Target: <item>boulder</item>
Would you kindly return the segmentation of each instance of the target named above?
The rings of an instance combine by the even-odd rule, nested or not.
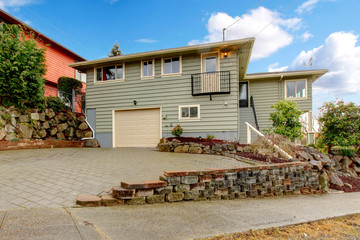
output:
[[[51,118],[55,117],[55,112],[51,109],[49,109],[47,114],[50,119],[53,119]]]
[[[51,127],[56,127],[57,125],[56,121],[54,120],[56,119],[50,119],[48,122]]]
[[[43,129],[43,130],[38,131],[38,133],[37,133],[40,138],[45,138],[47,134],[46,132],[47,131]]]
[[[67,121],[67,115],[64,113],[60,113],[57,117],[59,121],[63,122]]]
[[[5,125],[5,129],[7,133],[13,133],[15,131],[15,127],[11,124],[9,124],[9,123]]]
[[[68,128],[68,124],[67,123],[63,123],[61,124],[60,124],[57,126],[58,132],[62,132],[66,129]]]
[[[213,145],[212,148],[213,151],[218,152],[222,152],[222,147],[217,145]]]
[[[19,122],[22,123],[26,123],[30,121],[30,119],[29,115],[21,115],[19,118]]]
[[[5,126],[7,122],[2,118],[1,117],[0,115],[0,126]]]
[[[325,171],[319,176],[319,183],[321,187],[322,190],[326,192],[328,192],[329,188],[329,177]]]
[[[76,130],[75,133],[76,137],[78,138],[82,138],[82,131],[80,130]]]
[[[54,129],[53,127],[50,131],[50,135],[53,136],[56,134],[57,134],[58,130],[56,127]]]
[[[183,145],[181,146],[177,146],[174,150],[175,153],[187,153],[189,150],[189,145]]]
[[[161,138],[159,143],[162,144],[163,143],[167,143],[167,142],[166,138]]]
[[[160,153],[161,152],[170,152],[171,148],[170,150],[170,143],[159,143],[158,145]]]
[[[297,156],[298,156],[304,160],[310,161],[308,160],[314,160],[314,159],[310,154],[305,151],[300,151],[302,150],[296,152]]]
[[[349,172],[350,169],[350,165],[352,164],[352,161],[349,157],[345,156],[342,161],[342,166],[343,170],[346,170],[344,171]]]
[[[235,149],[235,148],[234,144],[227,144],[227,150],[232,151],[236,150]]]
[[[320,157],[319,162],[320,160],[323,164],[324,165],[333,166],[333,162],[331,160],[327,155],[320,153],[319,154]]]
[[[196,154],[201,154],[202,152],[202,148],[200,147],[190,147],[189,149],[189,153]]]
[[[339,162],[343,159],[343,156],[339,155],[334,155],[333,158],[334,161]]]
[[[46,120],[45,113],[43,112],[41,113],[39,113],[39,120],[43,122],[47,121]]]
[[[97,140],[95,139],[86,139],[85,142],[85,147],[98,147],[100,146]]]
[[[84,122],[82,123],[78,126],[78,129],[83,130],[88,129],[88,125]]]
[[[0,130],[0,141],[3,140],[6,135],[6,131],[5,128],[1,127]]]
[[[349,187],[347,188],[353,189],[353,186],[352,185],[348,183],[344,183],[344,186]]]
[[[92,131],[85,131],[83,132],[82,133],[82,137],[85,138],[89,138],[93,137]]]
[[[319,169],[317,170],[322,170],[323,166],[321,161],[311,160],[308,162],[312,165],[317,167]]]
[[[68,111],[70,112],[67,112],[67,116],[69,119],[76,120],[77,118],[76,114],[72,112]]]
[[[15,117],[11,116],[11,123],[14,127],[15,126],[17,125],[17,121],[16,121]]]
[[[85,117],[84,116],[80,116],[79,118],[78,116],[78,120],[81,122],[85,122]]]
[[[333,172],[331,173],[330,174],[330,183],[336,185],[340,187],[343,187],[344,185],[343,181],[339,178],[338,174],[337,174]]]
[[[242,151],[243,153],[243,148],[241,146],[237,146],[236,149],[236,151],[241,153]]]
[[[21,123],[20,125],[19,123],[19,129],[18,127],[19,133],[19,137],[25,139],[31,139],[33,133],[33,129],[30,125],[25,123]]]
[[[68,137],[73,137],[74,135],[75,129],[72,127],[70,127],[66,129],[65,132],[65,136]]]
[[[360,158],[358,157],[352,157],[351,160],[357,164],[360,165]]]
[[[37,113],[30,113],[30,116],[31,120],[39,120],[39,114]]]
[[[50,127],[48,120],[47,122],[46,120],[43,124],[43,128],[45,129],[49,129]]]
[[[56,135],[57,139],[64,140],[65,140],[65,136],[62,132],[58,132]]]
[[[7,133],[5,137],[5,141],[13,141],[18,140],[18,139],[15,133]]]
[[[21,113],[16,110],[12,110],[10,113],[11,116],[14,117],[20,117],[21,114],[19,114]]]

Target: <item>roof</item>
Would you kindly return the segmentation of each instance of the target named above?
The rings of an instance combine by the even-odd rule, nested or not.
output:
[[[272,72],[256,73],[246,74],[246,75],[244,79],[247,80],[265,79],[270,78],[290,78],[307,77],[312,76],[314,77],[314,81],[316,80],[328,72],[328,70],[324,69],[321,69],[317,70],[312,70],[292,71]]]
[[[39,34],[35,37],[39,37],[42,39],[47,43],[49,43],[51,46],[60,50],[73,58],[78,61],[86,61],[86,59],[77,54],[60,44],[46,36],[31,27],[13,16],[9,14],[1,9],[0,10],[0,20],[1,18],[10,23],[15,24],[22,25],[26,27],[28,29],[37,34]]]
[[[130,54],[119,56],[109,57],[105,58],[74,63],[68,65],[72,67],[80,70],[95,66],[101,64],[108,64],[117,62],[122,61],[127,61],[151,57],[156,57],[169,54],[176,53],[206,52],[224,49],[230,49],[232,50],[238,48],[244,48],[248,47],[249,51],[249,56],[253,45],[255,38],[248,38],[244,39],[211,43],[195,45],[166,49],[137,53]]]

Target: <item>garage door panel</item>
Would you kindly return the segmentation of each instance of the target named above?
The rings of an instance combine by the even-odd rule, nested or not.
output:
[[[137,110],[115,111],[115,127],[114,131],[115,137],[115,147],[154,147],[158,144],[160,137],[160,109],[159,108],[155,109],[141,109]]]

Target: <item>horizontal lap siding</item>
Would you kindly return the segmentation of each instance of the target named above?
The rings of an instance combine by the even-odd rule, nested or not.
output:
[[[250,81],[250,85],[249,89],[250,93],[250,96],[253,96],[255,108],[257,113],[258,123],[261,131],[269,127],[273,123],[269,120],[270,114],[274,110],[270,107],[274,104],[285,97],[285,85],[284,81],[279,81],[279,79],[273,80],[268,79],[266,80],[256,80]],[[307,99],[303,100],[295,100],[299,107],[303,111],[312,111],[312,80],[308,78],[308,95]],[[242,119],[241,116],[240,114],[240,119]]]
[[[93,81],[94,77],[94,70],[90,68],[87,72],[87,108],[96,108],[96,128],[99,133],[112,132],[112,109],[137,109],[153,107],[162,107],[162,131],[171,131],[173,126],[179,124],[184,128],[184,132],[229,131],[237,131],[238,119],[237,104],[238,76],[236,56],[229,58],[220,59],[220,71],[230,71],[231,79],[231,94],[219,95],[214,95],[211,102],[209,96],[191,96],[191,74],[201,73],[201,68],[200,55],[182,55],[182,76],[161,77],[161,58],[155,58],[155,78],[140,80],[140,61],[125,63],[125,82],[110,82],[94,85]],[[178,121],[178,105],[197,105],[200,105],[201,121]],[[132,103],[135,99],[137,102],[137,107]],[[224,105],[225,100],[229,105]]]

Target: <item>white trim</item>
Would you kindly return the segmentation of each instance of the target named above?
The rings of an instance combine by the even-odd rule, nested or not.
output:
[[[94,67],[94,84],[101,84],[109,82],[124,82],[125,80],[125,63],[119,63],[121,64],[116,64],[106,65],[102,66]],[[121,65],[123,70],[122,74],[122,78],[117,78],[116,79],[112,80],[105,80],[97,81],[97,69],[100,68],[101,68],[101,76],[103,76],[103,68],[106,67],[113,66],[115,67],[115,71],[116,77],[117,77],[117,66],[119,66]]]
[[[308,98],[308,79],[292,79],[290,80],[284,80],[284,82],[285,94],[284,99],[291,100],[307,100]],[[287,82],[294,82],[296,83],[298,81],[305,81],[305,97],[287,97]],[[296,87],[295,89],[295,94],[296,92]]]
[[[160,125],[160,137],[159,141],[162,137],[162,106],[156,106],[156,107],[138,108],[119,109],[112,109],[112,145],[114,149],[116,146],[115,139],[115,112],[120,111],[129,111],[142,110],[159,109]]]
[[[178,120],[181,121],[200,121],[201,117],[200,112],[200,104],[195,104],[193,105],[179,105],[178,108]],[[197,107],[198,111],[198,117],[196,118],[190,118],[190,108],[193,107]],[[183,118],[182,115],[182,113],[181,109],[183,108],[189,108],[189,117],[187,118]]]
[[[176,56],[166,57],[161,58],[161,77],[180,76],[182,75],[182,55],[177,55],[179,56],[174,55]],[[164,60],[167,59],[171,59],[176,57],[179,57],[179,72],[175,73],[164,74]]]
[[[155,59],[149,59],[147,60],[141,60],[140,69],[141,67],[141,80],[149,79],[153,79],[155,76]],[[143,67],[143,63],[145,62],[149,62],[147,61],[152,61],[152,75],[148,76],[144,76]]]
[[[217,67],[216,71],[220,71],[220,51],[214,51],[216,52],[201,53],[201,59],[200,57],[201,65],[201,71],[202,73],[206,72],[204,70],[203,59],[207,56],[209,56],[217,54]]]

